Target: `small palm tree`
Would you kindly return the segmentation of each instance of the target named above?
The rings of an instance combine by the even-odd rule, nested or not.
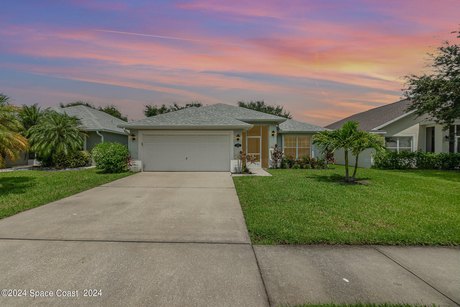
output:
[[[345,123],[340,129],[329,131],[323,131],[315,135],[313,143],[319,145],[322,149],[323,152],[333,152],[339,149],[343,149],[344,151],[345,181],[350,182],[355,181],[358,166],[359,156],[365,149],[373,148],[379,150],[383,148],[383,139],[379,136],[359,129],[359,126],[357,122],[350,121]],[[349,153],[352,153],[355,157],[355,163],[352,176],[350,176],[349,167]]]
[[[35,126],[31,127],[28,133],[31,145],[31,149],[35,152],[42,161],[50,161],[53,155],[62,154],[67,155],[70,153],[81,149],[84,141],[84,133],[80,132],[78,119],[67,115],[68,114],[60,114],[51,110],[45,114]]]
[[[23,131],[23,127],[17,117],[17,109],[13,106],[7,105],[5,101],[5,103],[0,103],[0,168],[4,167],[6,159],[14,160],[18,157],[19,153],[27,150],[28,146],[28,140],[20,133]]]
[[[356,180],[356,176],[358,165],[359,160],[359,156],[364,150],[369,149],[375,149],[376,151],[380,151],[384,149],[384,138],[379,135],[367,132],[368,131],[357,130],[355,140],[352,147],[352,153],[355,157],[355,161],[354,170],[351,178],[352,182]]]
[[[41,109],[37,104],[30,105],[32,106],[24,105],[22,106],[19,112],[19,117],[24,128],[26,132],[32,127],[36,125],[39,121],[44,112]]]

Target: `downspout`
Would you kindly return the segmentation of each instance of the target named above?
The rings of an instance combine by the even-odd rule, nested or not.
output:
[[[104,143],[104,136],[97,130],[96,129],[96,134],[101,137],[101,143]]]

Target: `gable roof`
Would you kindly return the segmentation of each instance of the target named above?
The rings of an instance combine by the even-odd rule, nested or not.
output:
[[[118,126],[119,125],[126,123],[126,122],[122,120],[104,112],[82,105],[66,107],[65,108],[57,107],[49,108],[52,110],[62,114],[64,113],[70,116],[73,116],[79,119],[81,125],[81,129],[85,131],[104,131],[113,133],[126,135],[127,134],[123,129]]]
[[[136,121],[121,124],[120,127],[139,129],[181,129],[185,128],[204,129],[248,129],[252,127],[251,123],[271,122],[276,123],[284,122],[286,118],[281,117],[245,108],[223,104],[216,104],[202,107],[192,107],[172,112],[161,114]]]
[[[210,110],[205,107],[191,107],[185,109],[158,115],[132,122],[121,124],[120,127],[140,129],[182,129],[186,128],[203,129],[245,129],[253,127],[249,124],[231,117],[220,114],[214,110]]]
[[[224,104],[223,103],[220,103],[212,105],[201,107],[212,113],[220,114],[222,116],[226,116],[230,117],[246,122],[274,122],[278,123],[285,122],[286,118],[246,108]]]
[[[295,133],[314,132],[318,132],[328,130],[328,129],[318,126],[303,122],[295,121],[297,120],[287,119],[287,120],[279,125],[280,131],[278,132],[283,133]]]
[[[408,112],[406,111],[410,104],[410,100],[406,99],[402,100],[375,108],[359,113],[353,115],[333,123],[326,126],[326,128],[332,129],[336,129],[341,128],[343,124],[349,121],[355,121],[359,123],[360,128],[367,131],[378,130],[382,128],[388,124],[398,119],[406,116],[413,113],[412,111]]]

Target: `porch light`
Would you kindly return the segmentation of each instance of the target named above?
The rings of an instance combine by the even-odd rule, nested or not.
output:
[[[240,134],[237,134],[236,137],[236,141],[240,141]]]
[[[276,134],[275,130],[273,130],[272,129],[271,134],[272,137],[276,136]]]
[[[131,140],[134,141],[136,140],[136,135],[134,134],[129,135],[131,136]]]

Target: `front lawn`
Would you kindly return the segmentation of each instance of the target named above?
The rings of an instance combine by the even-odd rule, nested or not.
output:
[[[132,173],[108,174],[103,174],[95,169],[87,169],[85,170],[55,171],[26,171],[4,172],[0,172],[0,219],[20,212],[29,209],[60,199],[120,178],[130,175]]]
[[[273,177],[233,177],[253,244],[347,244],[456,245],[460,244],[460,171],[437,171],[429,170],[393,171],[370,169],[358,169],[358,177],[365,179],[366,185],[350,185],[339,182],[336,177],[344,174],[343,166],[334,166],[331,170],[269,170]]]

